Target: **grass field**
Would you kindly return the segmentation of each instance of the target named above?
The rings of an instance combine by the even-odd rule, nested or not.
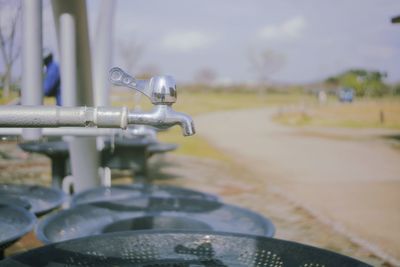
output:
[[[294,105],[300,103],[304,103],[311,104],[316,102],[314,98],[309,95],[301,94],[262,94],[242,92],[215,92],[211,91],[203,92],[187,92],[183,91],[178,93],[178,101],[173,106],[175,110],[187,113],[191,115],[198,115],[203,113],[227,110],[253,108],[271,106],[277,106]],[[134,93],[131,91],[119,90],[113,92],[113,105],[118,106],[124,105],[133,108]],[[140,104],[144,110],[151,109],[151,105],[148,99],[142,96]]]

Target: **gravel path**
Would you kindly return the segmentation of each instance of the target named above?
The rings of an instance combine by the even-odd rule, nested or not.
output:
[[[232,156],[236,163],[245,166],[257,175],[259,180],[265,180],[272,190],[279,193],[308,210],[315,216],[347,236],[357,243],[383,258],[387,259],[395,265],[400,265],[400,152],[380,137],[385,134],[396,135],[394,131],[367,131],[308,128],[297,129],[276,125],[270,120],[275,111],[271,109],[258,109],[215,113],[200,116],[195,119],[198,133],[218,148]]]

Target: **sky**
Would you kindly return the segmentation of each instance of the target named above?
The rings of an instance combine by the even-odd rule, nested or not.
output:
[[[264,51],[272,51],[284,59],[281,67],[269,75],[270,82],[280,83],[308,83],[322,80],[351,68],[361,68],[388,72],[387,82],[400,82],[400,24],[394,25],[389,22],[392,16],[400,15],[400,0],[290,0],[281,1],[265,0],[241,0],[235,1],[221,0],[183,1],[171,0],[167,1],[155,0],[140,1],[132,0],[117,0],[116,3],[114,33],[110,33],[114,41],[114,51],[113,64],[119,66],[125,65],[126,58],[121,57],[121,44],[127,46],[133,43],[139,44],[142,48],[141,57],[135,65],[138,72],[150,66],[156,66],[162,74],[174,75],[178,82],[187,82],[193,80],[199,71],[205,69],[211,70],[218,76],[217,81],[227,84],[237,82],[243,83],[256,81],[260,78],[251,66],[250,57],[259,55]],[[44,1],[44,46],[56,48],[54,25],[49,2]],[[98,19],[97,15],[101,1],[88,0],[90,31],[93,37]]]
[[[400,14],[400,0],[296,0],[276,1],[270,0],[230,1],[226,0],[210,1],[178,1],[174,0],[166,1],[153,0],[139,1],[119,0],[116,10],[115,31],[115,39],[119,42],[134,40],[146,45],[140,63],[160,66],[162,71],[176,76],[178,80],[191,80],[202,68],[210,68],[217,73],[221,81],[245,82],[257,80],[257,76],[250,66],[249,53],[260,53],[265,50],[271,50],[284,56],[285,62],[281,69],[272,75],[272,81],[287,83],[305,83],[320,80],[350,68],[363,68],[388,72],[388,81],[400,81],[400,24],[394,25],[390,23],[390,18]],[[115,63],[122,61],[116,56]],[[94,4],[91,0],[90,7]]]

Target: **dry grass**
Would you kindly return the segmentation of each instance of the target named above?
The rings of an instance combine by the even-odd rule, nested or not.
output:
[[[4,105],[9,103],[17,98],[18,96],[17,92],[13,91],[12,92],[11,90],[10,95],[8,98],[0,97],[0,105]]]
[[[211,91],[199,92],[185,92],[184,89],[179,92],[177,103],[173,107],[178,111],[185,112],[193,116],[209,112],[228,110],[253,108],[271,106],[278,106],[301,103],[313,103],[315,102],[314,98],[308,95],[300,94],[278,94],[274,93],[268,94],[260,94],[249,92],[215,92]],[[114,106],[126,106],[133,108],[134,93],[130,89],[129,91],[119,89],[114,91],[113,90],[112,102]],[[147,110],[151,108],[150,102],[144,97],[142,97],[140,104],[143,109]]]

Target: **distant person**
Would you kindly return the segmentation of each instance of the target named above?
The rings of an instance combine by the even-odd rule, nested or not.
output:
[[[61,106],[61,87],[60,72],[58,63],[53,60],[53,55],[51,51],[47,49],[43,49],[43,60],[46,70],[45,69],[44,88],[44,95],[50,97],[55,97],[56,101],[56,105]]]
[[[325,91],[324,90],[320,90],[318,93],[318,98],[319,104],[325,104],[327,101],[327,95]]]

